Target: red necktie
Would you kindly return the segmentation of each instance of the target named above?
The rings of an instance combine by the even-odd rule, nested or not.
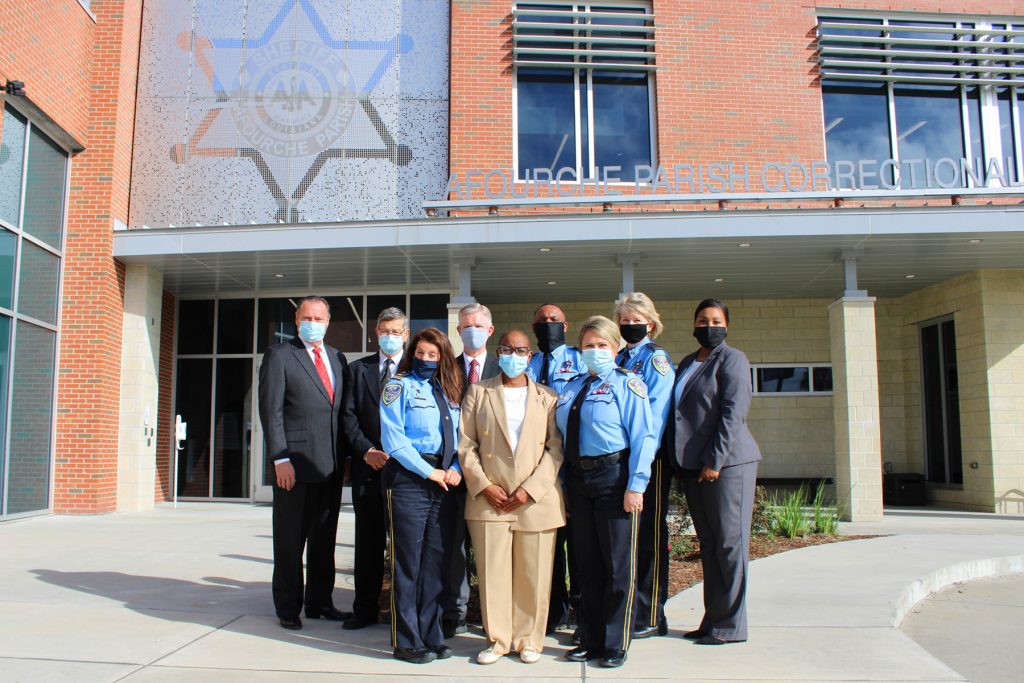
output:
[[[479,371],[479,365],[477,359],[472,359],[468,379],[469,384],[472,385],[478,382],[480,378]]]
[[[334,392],[328,371],[321,355],[321,347],[313,347],[313,351],[315,360],[315,367],[326,390],[329,401],[333,406],[334,396]]]

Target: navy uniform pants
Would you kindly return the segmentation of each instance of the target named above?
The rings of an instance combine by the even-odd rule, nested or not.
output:
[[[407,470],[392,458],[385,467],[382,475],[391,544],[391,632],[392,646],[413,650],[435,647],[444,642],[440,622],[442,611],[441,600],[445,585],[455,523],[455,503],[452,493],[447,493],[436,484]]]
[[[634,604],[636,580],[636,555],[638,535],[639,513],[626,513],[622,506],[628,478],[628,462],[625,458],[615,463],[588,471],[570,466],[568,481],[569,521],[581,595],[580,605],[583,645],[593,652],[628,649],[634,622]]]
[[[666,461],[657,458],[652,464],[651,477],[644,495],[643,509],[640,517],[637,559],[638,576],[635,609],[636,617],[635,628],[654,627],[665,623],[664,608],[668,595],[669,553],[669,535],[667,523],[667,513],[672,482],[672,474]]]
[[[551,631],[560,626],[570,624],[570,607],[574,608],[579,614],[579,581],[576,568],[576,559],[573,553],[570,528],[566,526],[557,528],[547,626],[547,630]]]

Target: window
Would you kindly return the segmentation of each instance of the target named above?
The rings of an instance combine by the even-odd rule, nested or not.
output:
[[[3,110],[3,127],[0,142],[0,518],[44,512],[50,508],[50,495],[59,303],[68,165],[68,154],[9,103]]]
[[[518,179],[556,179],[567,182],[608,177],[629,181],[636,180],[635,166],[655,165],[651,71],[654,67],[654,18],[649,3],[621,2],[617,3],[518,3],[513,13],[513,60],[516,70],[515,116],[516,141],[515,146],[516,170]]]
[[[1024,86],[1024,26],[954,18],[910,20],[885,17],[847,17],[819,16],[818,39],[827,159],[832,167],[832,187],[875,189],[944,187],[1009,186],[1022,179],[1019,102]],[[859,172],[841,174],[837,167]]]
[[[948,318],[940,321],[927,323],[920,326],[920,340],[922,391],[922,410],[924,421],[925,470],[928,481],[942,484],[963,485],[963,471],[956,346],[956,334],[953,319]]]
[[[812,395],[833,394],[832,369],[830,364],[787,365],[761,364],[752,367],[753,388],[755,395],[791,395],[795,394]]]

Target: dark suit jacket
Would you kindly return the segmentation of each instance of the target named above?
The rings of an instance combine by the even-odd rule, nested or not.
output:
[[[350,390],[346,396],[346,402],[343,415],[343,427],[351,456],[350,469],[350,478],[352,482],[367,481],[376,473],[363,459],[363,455],[372,448],[381,450],[380,409],[380,393],[379,354],[375,353],[350,363],[349,370],[351,379]]]
[[[676,385],[683,374],[696,358],[696,353],[690,354],[679,363],[671,396],[670,409],[662,445],[663,453],[675,467],[679,467],[675,455],[676,433],[683,439],[682,468],[698,470],[705,465],[718,472],[724,467],[754,462],[761,459],[761,453],[748,428],[746,421],[752,397],[751,372],[748,360],[742,352],[723,344],[712,351],[685,388],[678,405],[675,400]]]
[[[340,469],[345,452],[341,432],[340,416],[347,391],[348,365],[342,353],[324,344],[325,360],[330,363],[335,379],[334,403],[329,403],[327,392],[307,351],[299,337],[290,341],[276,344],[266,350],[259,372],[259,412],[267,449],[267,462],[287,456],[296,470],[296,481],[306,483],[323,482]]]
[[[497,376],[500,372],[500,368],[498,364],[496,355],[492,353],[488,353],[485,357],[485,362],[481,369],[480,380],[488,379]],[[465,353],[458,355],[456,360],[457,366],[463,373],[464,382],[462,396],[464,399],[469,387],[468,376],[465,363]]]

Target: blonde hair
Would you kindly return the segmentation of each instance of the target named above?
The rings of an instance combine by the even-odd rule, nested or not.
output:
[[[625,312],[633,312],[642,316],[655,325],[648,335],[652,340],[659,336],[664,329],[663,325],[660,320],[660,316],[656,310],[653,301],[645,294],[641,292],[629,292],[616,302],[613,315],[617,323]]]
[[[582,347],[584,337],[588,332],[592,332],[612,343],[617,350],[621,344],[621,337],[618,325],[611,320],[603,316],[591,316],[584,321],[579,329],[578,342],[579,346]]]

